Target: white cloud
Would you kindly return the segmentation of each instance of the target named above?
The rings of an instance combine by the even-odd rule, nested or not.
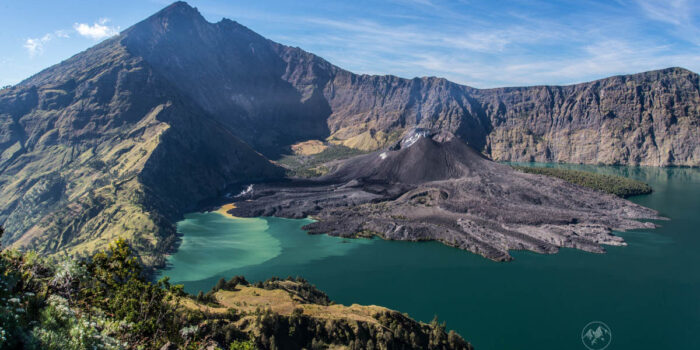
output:
[[[34,57],[43,53],[44,48],[44,44],[52,40],[54,36],[50,33],[40,38],[27,38],[23,46],[29,53],[30,57]]]
[[[700,65],[700,55],[689,53],[679,53],[667,46],[647,46],[643,43],[639,43],[617,40],[607,40],[586,46],[569,56],[548,58],[536,57],[529,59],[514,57],[493,63],[489,62],[472,62],[451,56],[436,54],[426,54],[406,60],[416,67],[436,73],[458,83],[480,87],[491,87],[515,85],[569,84],[583,82],[618,74],[628,74],[674,66],[679,66],[696,70]]]
[[[695,0],[691,1],[687,0],[637,0],[637,3],[641,9],[643,14],[650,19],[670,25],[675,36],[682,39],[700,46],[700,26],[698,20],[700,17],[700,3]]]
[[[388,23],[374,19],[297,18],[294,23],[302,22],[314,29],[303,33],[291,33],[274,38],[307,49],[342,67],[358,73],[375,74],[393,74],[409,78],[415,76],[441,76],[456,82],[482,88],[504,86],[546,84],[568,84],[587,81],[612,75],[632,73],[675,66],[679,66],[698,71],[700,67],[700,48],[686,46],[647,35],[642,30],[650,20],[644,18],[625,16],[619,13],[630,10],[626,8],[606,9],[608,15],[576,14],[568,18],[550,18],[521,14],[508,14],[492,23],[475,20],[468,21],[445,19],[440,26],[433,25],[433,19],[422,21],[395,21]],[[673,4],[672,8],[683,8],[687,3],[680,1]],[[688,20],[681,15],[680,23],[693,23]],[[677,39],[681,35],[666,36]],[[666,23],[673,21],[669,16]]]
[[[429,0],[394,0],[394,2],[401,4],[409,4],[421,6],[425,6],[435,8],[439,8],[433,1]]]
[[[70,38],[68,31],[64,30],[58,30],[54,32],[55,36],[59,38]]]
[[[448,26],[440,30],[408,25],[385,25],[371,20],[337,20],[314,18],[304,18],[307,23],[324,27],[324,33],[331,29],[336,30],[335,37],[325,37],[338,42],[343,41],[352,45],[374,48],[383,51],[396,51],[400,48],[413,47],[426,47],[463,50],[492,53],[500,52],[513,43],[519,44],[540,42],[559,35],[555,33],[544,33],[540,31],[517,26],[496,29],[484,28],[467,30],[457,26]],[[311,41],[316,41],[319,36],[315,35]]]
[[[690,1],[686,0],[665,0],[661,1],[657,0],[637,0],[637,2],[646,15],[650,18],[659,21],[668,23],[679,26],[690,21],[692,18],[693,9]]]
[[[37,38],[27,38],[23,46],[27,51],[32,58],[43,53],[45,44],[57,38],[63,39],[66,38],[70,38],[70,36],[66,30],[57,30],[52,33],[48,33],[41,37]]]
[[[88,23],[75,23],[74,28],[80,35],[86,37],[96,40],[102,39],[116,35],[119,33],[119,27],[108,26],[109,19],[103,18],[96,22],[91,25],[86,24]]]

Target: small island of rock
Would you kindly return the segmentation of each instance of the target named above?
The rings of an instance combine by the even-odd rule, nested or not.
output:
[[[314,179],[292,179],[283,182],[257,185],[242,195],[231,213],[237,216],[276,216],[294,218],[311,216],[318,220],[304,228],[311,233],[348,237],[377,236],[385,239],[414,241],[433,240],[476,253],[496,261],[512,260],[509,250],[526,250],[542,253],[556,253],[559,247],[569,247],[597,253],[605,252],[601,245],[625,245],[624,240],[610,231],[645,228],[653,228],[655,224],[641,222],[637,219],[658,219],[657,212],[615,196],[572,184],[556,178],[517,171],[507,165],[493,162],[451,134],[426,130],[414,130],[391,148],[330,163],[328,174]]]

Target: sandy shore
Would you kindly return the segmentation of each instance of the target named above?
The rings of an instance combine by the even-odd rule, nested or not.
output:
[[[216,210],[214,212],[218,213],[232,219],[239,219],[239,217],[234,216],[227,212],[229,211],[236,208],[235,203],[229,203],[222,206]]]

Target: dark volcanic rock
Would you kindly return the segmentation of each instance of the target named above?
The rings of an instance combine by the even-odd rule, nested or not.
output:
[[[398,149],[375,152],[346,160],[329,174],[318,179],[256,186],[231,213],[240,216],[268,215],[299,218],[311,215],[319,220],[305,227],[310,233],[326,233],[339,236],[376,235],[386,239],[401,240],[435,240],[497,260],[510,260],[509,249],[529,250],[541,253],[554,253],[561,247],[571,247],[593,252],[604,252],[601,244],[624,245],[622,238],[612,235],[611,231],[655,226],[634,219],[657,217],[656,212],[617,197],[573,185],[558,179],[517,172],[508,166],[493,162],[485,158],[457,138],[413,135]]]
[[[345,182],[355,179],[360,179],[367,182],[373,182],[407,184],[417,184],[432,181],[454,179],[486,172],[490,164],[484,161],[484,156],[479,153],[459,140],[451,138],[442,142],[438,142],[419,133],[408,134],[408,136],[401,146],[403,151],[388,151],[359,156],[343,162],[338,169],[320,179],[321,180],[336,182]]]

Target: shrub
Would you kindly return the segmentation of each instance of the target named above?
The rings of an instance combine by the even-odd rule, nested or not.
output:
[[[643,182],[618,176],[598,174],[584,171],[576,170],[552,168],[514,166],[513,168],[522,172],[555,177],[574,184],[612,194],[624,198],[635,195],[652,193],[652,187]]]
[[[133,341],[143,338],[159,338],[177,334],[180,328],[176,321],[176,307],[178,303],[177,296],[182,287],[171,287],[167,279],[163,279],[154,284],[149,282],[143,278],[140,264],[132,254],[132,250],[125,240],[120,239],[111,244],[108,250],[95,254],[92,260],[87,266],[88,274],[92,277],[81,286],[81,297],[86,304],[97,307],[130,324],[129,338]]]
[[[254,342],[253,342],[249,340],[247,341],[235,341],[231,343],[229,349],[232,350],[255,350],[256,348]]]
[[[32,334],[41,349],[61,350],[68,349],[74,350],[103,349],[119,349],[123,347],[119,342],[108,334],[117,330],[118,326],[102,318],[95,318],[79,317],[70,307],[67,300],[57,295],[53,295],[48,298],[47,306],[42,310],[39,325],[33,329]]]
[[[336,345],[351,348],[392,348],[467,349],[468,345],[455,333],[445,334],[444,324],[428,325],[416,322],[398,313],[390,312],[373,316],[380,322],[381,328],[368,323],[353,322],[343,319],[329,321],[306,315],[301,307],[294,309],[291,315],[283,315],[258,306],[254,313],[230,308],[225,312],[208,309],[205,304],[193,305],[193,300],[181,306],[179,298],[187,298],[181,285],[171,286],[167,277],[153,283],[143,276],[140,265],[126,240],[117,240],[105,251],[95,254],[91,260],[79,261],[65,257],[56,260],[14,250],[0,251],[0,350],[9,349],[154,349],[167,348],[198,349],[226,343],[229,349],[244,350],[254,349],[297,348],[321,349]],[[329,305],[328,296],[303,279],[289,277],[284,280],[275,278],[255,284],[261,288],[285,290],[303,303]],[[237,285],[250,285],[242,276],[236,276],[228,281],[219,281],[218,288],[235,290]],[[214,294],[210,291],[199,298],[207,300]]]

